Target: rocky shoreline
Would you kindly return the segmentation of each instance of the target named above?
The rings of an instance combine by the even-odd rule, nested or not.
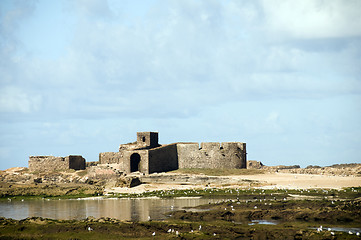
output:
[[[321,171],[325,174],[316,175],[295,173],[303,170],[296,167],[279,167],[233,171],[218,170],[219,176],[214,176],[206,170],[189,170],[147,175],[139,174],[125,175],[106,166],[90,170],[41,173],[31,173],[25,168],[15,168],[0,172],[0,190],[2,201],[18,201],[28,197],[79,197],[94,196],[135,198],[152,197],[170,198],[179,197],[218,197],[225,200],[196,207],[191,210],[173,211],[168,213],[169,218],[162,221],[129,222],[111,218],[95,218],[91,217],[81,220],[58,220],[35,217],[17,220],[0,217],[0,239],[354,239],[358,239],[361,231],[361,192],[359,172],[360,164],[355,165],[324,168],[314,168],[302,169],[313,172]],[[347,180],[356,187],[306,188],[287,189],[266,181],[272,178],[285,178],[287,182],[305,181],[301,178],[314,179],[319,185],[320,179],[326,182]],[[340,176],[335,177],[333,168],[345,170]],[[121,193],[116,188],[126,191]]]
[[[127,175],[115,170],[110,166],[92,166],[85,170],[78,171],[72,170],[49,172],[31,172],[26,168],[12,168],[4,171],[0,171],[0,197],[4,198],[14,196],[45,196],[49,197],[70,196],[80,197],[104,195],[110,192],[150,191],[160,189],[187,189],[210,187],[254,187],[271,186],[274,184],[266,182],[278,173],[290,174],[294,174],[294,178],[302,175],[314,177],[312,175],[327,176],[355,177],[355,181],[352,181],[356,187],[360,185],[359,179],[361,175],[361,164],[349,164],[335,165],[328,167],[319,167],[315,166],[304,168],[300,168],[297,166],[281,166],[269,167],[254,161],[249,161],[249,169],[219,170],[216,172],[221,176],[212,176],[215,171],[185,169],[167,173],[158,173],[147,175],[139,173]],[[297,181],[290,176],[289,182]],[[336,178],[335,183],[341,181]]]
[[[0,239],[146,239],[356,239],[360,238],[361,214],[361,188],[354,189],[325,191],[316,190],[307,192],[282,190],[258,190],[254,189],[237,191],[231,190],[220,192],[220,196],[227,196],[229,200],[221,200],[217,203],[203,205],[187,210],[169,212],[170,218],[163,221],[129,222],[107,217],[97,218],[91,217],[81,220],[62,220],[46,219],[38,217],[32,217],[20,220],[0,218]],[[302,195],[306,198],[297,198],[297,195]]]

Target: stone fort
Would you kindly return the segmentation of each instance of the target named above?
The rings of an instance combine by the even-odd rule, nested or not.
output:
[[[164,172],[174,170],[181,168],[246,168],[246,144],[239,142],[225,142],[221,143],[215,142],[204,142],[200,144],[191,142],[181,142],[164,145],[159,145],[158,140],[158,132],[137,132],[137,142],[125,144],[121,144],[118,152],[104,152],[99,154],[99,164],[115,164],[119,170],[129,173],[138,171],[149,174],[156,172]]]
[[[193,142],[180,142],[163,145],[158,144],[158,132],[137,132],[137,141],[132,143],[122,144],[119,147],[119,151],[115,152],[103,152],[99,154],[99,165],[110,165],[114,168],[125,173],[140,172],[147,174],[158,172],[165,172],[182,168],[236,168],[238,169],[247,167],[246,160],[246,143],[238,142],[202,142],[201,144]],[[34,156],[29,158],[29,167],[30,171],[38,170],[44,168],[48,169],[55,165],[59,168],[70,169],[85,169],[85,160],[80,156],[71,156],[63,158],[59,157],[39,156]]]

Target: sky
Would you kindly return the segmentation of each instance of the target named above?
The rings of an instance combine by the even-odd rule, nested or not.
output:
[[[66,156],[76,154],[83,155],[87,161],[97,161],[99,152],[118,151],[119,144],[136,141],[136,131],[158,131],[161,145],[176,142],[247,142],[248,160],[257,160],[266,165],[317,165],[324,166],[341,163],[361,163],[361,0],[295,0],[291,1],[279,0],[146,0],[142,1],[122,0],[37,0],[0,0],[0,169],[28,165],[28,156],[37,155]]]

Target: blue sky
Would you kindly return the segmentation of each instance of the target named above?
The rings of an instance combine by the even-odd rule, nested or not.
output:
[[[135,141],[137,131],[159,131],[161,144],[182,141],[196,142],[209,141],[242,141],[247,143],[248,159],[261,161],[267,165],[329,165],[337,163],[361,162],[361,17],[361,1],[322,0],[196,1],[173,1],[59,0],[53,1],[1,0],[0,8],[0,169],[27,165],[29,155],[48,155],[63,156],[80,153],[89,161],[97,161],[99,152],[117,151],[119,144]]]

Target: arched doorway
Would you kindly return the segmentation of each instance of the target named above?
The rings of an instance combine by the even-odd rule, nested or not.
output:
[[[139,171],[139,166],[141,158],[139,154],[137,153],[133,153],[130,158],[130,172],[134,172]]]

